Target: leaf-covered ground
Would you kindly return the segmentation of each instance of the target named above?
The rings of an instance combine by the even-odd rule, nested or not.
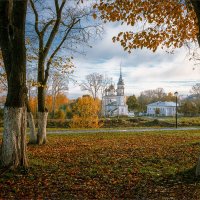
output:
[[[137,199],[162,199],[166,200],[170,199],[200,199],[200,181],[194,177],[194,168],[200,153],[200,131],[176,131],[178,132],[133,133],[86,134],[72,135],[52,135],[48,136],[49,143],[44,146],[28,146],[30,167],[28,171],[20,170],[13,172],[10,171],[0,175],[0,199]]]

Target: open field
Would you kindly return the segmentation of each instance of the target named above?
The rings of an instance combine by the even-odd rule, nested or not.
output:
[[[200,182],[194,177],[194,168],[200,152],[200,131],[194,131],[158,132],[132,133],[107,133],[64,135],[48,135],[49,143],[43,146],[28,146],[28,150],[30,167],[27,171],[21,169],[14,174],[13,172],[5,172],[0,175],[0,199],[200,199]]]

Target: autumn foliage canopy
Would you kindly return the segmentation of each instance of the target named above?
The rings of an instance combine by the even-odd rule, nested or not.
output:
[[[100,0],[100,4],[95,6],[100,10],[101,16],[105,22],[115,22],[117,21],[129,26],[131,30],[129,31],[120,32],[117,36],[113,37],[113,42],[117,41],[121,43],[122,47],[129,52],[133,49],[145,47],[155,52],[158,47],[177,48],[182,47],[185,43],[189,43],[197,40],[198,29],[196,16],[194,11],[192,7],[191,1],[183,0],[169,0],[165,1],[161,0],[117,0],[113,1],[107,0]]]

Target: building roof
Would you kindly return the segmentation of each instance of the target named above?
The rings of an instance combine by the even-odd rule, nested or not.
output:
[[[112,84],[107,88],[107,92],[112,91],[110,90],[115,90],[115,88],[113,84]]]
[[[159,102],[155,102],[147,105],[147,106],[158,107],[176,107],[176,103],[174,102],[170,102],[164,101],[166,102],[157,101]]]
[[[120,76],[118,81],[118,85],[124,85],[124,82],[122,78],[122,74],[120,70]]]

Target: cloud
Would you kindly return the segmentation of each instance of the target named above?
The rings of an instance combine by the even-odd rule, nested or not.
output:
[[[192,86],[198,82],[200,82],[199,75],[199,69],[193,70],[194,64],[186,56],[188,52],[185,48],[175,50],[174,54],[170,54],[165,51],[160,49],[155,53],[153,53],[147,49],[135,50],[130,54],[124,51],[120,45],[112,42],[112,37],[124,29],[125,28],[115,24],[105,24],[105,32],[101,39],[92,44],[93,48],[88,49],[85,56],[81,55],[75,57],[75,63],[76,67],[74,75],[79,83],[84,79],[86,75],[95,72],[101,73],[113,78],[113,82],[117,83],[119,76],[119,71],[120,63],[122,63],[123,76],[125,83],[125,92],[127,95],[134,94],[139,95],[141,91],[149,89],[155,89],[161,86],[167,92],[174,92],[177,90],[183,94],[188,94]],[[70,97],[74,97],[81,96],[84,92],[81,91],[79,85],[70,89],[69,94]]]

